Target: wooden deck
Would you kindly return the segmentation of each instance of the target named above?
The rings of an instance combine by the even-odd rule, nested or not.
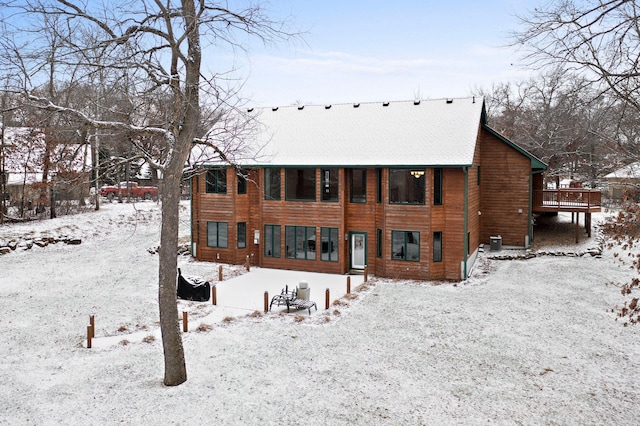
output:
[[[601,211],[601,192],[597,190],[578,188],[563,188],[552,190],[533,190],[532,211],[536,213],[561,212],[571,212],[573,224],[575,215],[575,240],[578,244],[580,234],[579,229],[580,213],[584,213],[584,226],[588,237],[591,237],[591,214],[596,213]]]
[[[578,188],[563,188],[552,190],[533,190],[532,212],[563,212],[592,213],[601,211],[601,192],[597,190]]]

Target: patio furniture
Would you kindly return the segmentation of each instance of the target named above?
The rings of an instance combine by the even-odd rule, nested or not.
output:
[[[309,311],[309,316],[311,313],[311,309],[313,306],[317,312],[317,306],[315,302],[299,298],[297,289],[289,291],[287,286],[282,290],[280,294],[273,296],[270,305],[269,310],[272,310],[273,305],[280,306],[287,306],[287,312],[289,313],[292,308],[297,310],[306,309]]]

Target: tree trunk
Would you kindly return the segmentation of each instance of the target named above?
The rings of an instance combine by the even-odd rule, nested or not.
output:
[[[162,214],[161,241],[159,253],[159,299],[160,321],[165,363],[164,385],[169,386],[176,386],[187,380],[185,357],[178,318],[177,300],[176,296],[177,262],[178,229],[179,223],[179,192],[182,168],[180,166],[179,175],[173,170],[165,175],[162,186]]]
[[[186,365],[179,324],[176,297],[178,231],[182,173],[200,122],[199,84],[201,59],[199,30],[193,0],[182,0],[183,12],[188,33],[188,53],[191,60],[187,61],[184,91],[176,90],[176,105],[180,105],[182,122],[174,131],[175,138],[173,151],[166,168],[161,189],[162,205],[162,213],[161,244],[159,252],[159,287],[160,319],[164,353],[165,367],[164,385],[175,386],[187,381]],[[173,61],[172,71],[177,73],[176,62]]]

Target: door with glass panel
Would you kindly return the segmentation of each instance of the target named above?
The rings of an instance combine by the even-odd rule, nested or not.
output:
[[[366,265],[366,243],[367,237],[366,233],[358,232],[351,232],[351,251],[350,269],[364,269]]]

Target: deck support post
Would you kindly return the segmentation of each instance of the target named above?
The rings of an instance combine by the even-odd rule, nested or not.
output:
[[[585,227],[587,231],[587,235],[590,239],[591,235],[591,213],[589,212],[587,213],[585,213]]]
[[[580,229],[579,222],[579,213],[576,213],[575,232],[575,239],[576,245],[579,241],[579,233]],[[572,216],[573,218],[573,214],[572,212]]]

